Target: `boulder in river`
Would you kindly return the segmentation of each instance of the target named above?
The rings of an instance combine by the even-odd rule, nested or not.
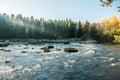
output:
[[[21,53],[26,53],[26,51],[21,51]]]
[[[68,40],[67,42],[63,42],[63,44],[70,44],[70,42]]]
[[[47,48],[47,47],[41,47],[40,50],[48,49]]]
[[[67,52],[78,52],[78,49],[74,48],[64,48],[64,50],[62,51]]]
[[[29,49],[29,47],[24,47],[24,49]]]
[[[0,51],[4,51],[6,49],[1,48]]]
[[[51,51],[47,48],[43,50],[45,51],[43,52],[49,52]]]
[[[9,45],[9,41],[4,41],[6,42],[0,42],[0,47],[7,47]]]
[[[6,64],[11,62],[9,61],[5,61]]]
[[[47,45],[46,47],[48,47],[48,49],[54,48],[54,46]]]
[[[54,46],[48,45],[43,46],[45,47],[40,48],[40,50],[49,49],[54,48]]]
[[[11,52],[11,50],[4,50],[4,52]]]
[[[26,43],[23,44],[26,46],[28,46],[28,44]]]

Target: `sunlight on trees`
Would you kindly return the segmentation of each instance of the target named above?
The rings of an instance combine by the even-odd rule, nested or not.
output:
[[[114,37],[115,41],[120,42],[120,19],[119,19],[114,15],[112,15],[112,17],[108,19],[104,19],[103,22],[102,20],[100,24],[102,28],[103,27],[105,27],[101,29],[103,29],[103,33]]]
[[[33,16],[29,18],[27,17],[22,17],[22,15],[21,14],[17,15],[12,14],[10,17],[6,14],[0,14],[0,39],[31,39],[29,38],[36,39],[63,39],[74,38],[78,38],[82,40],[88,40],[93,39],[99,42],[99,43],[114,42],[112,41],[120,42],[120,18],[117,18],[116,15],[112,15],[109,19],[103,19],[101,22],[97,23],[91,23],[88,21],[84,22],[86,23],[81,23],[81,21],[75,22],[70,19],[62,20],[44,20],[44,18],[40,18],[40,20],[34,18]]]

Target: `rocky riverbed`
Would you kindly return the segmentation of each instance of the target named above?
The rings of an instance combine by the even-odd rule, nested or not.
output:
[[[55,46],[48,52],[44,52],[43,50],[39,50],[46,44],[37,45],[33,45],[20,43],[12,43],[14,44],[7,46],[9,47],[0,47],[0,80],[119,80],[120,78],[120,57],[116,55],[120,55],[120,52],[113,50],[111,48],[97,44],[87,44],[73,43],[67,44],[53,43],[49,43],[49,45]],[[64,48],[68,48],[70,47],[75,48],[79,51],[77,52],[68,53],[63,51]]]

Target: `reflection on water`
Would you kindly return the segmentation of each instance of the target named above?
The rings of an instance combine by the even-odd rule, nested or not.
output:
[[[119,53],[114,52],[110,49],[107,47],[102,46],[97,44],[86,44],[72,43],[67,45],[61,44],[50,44],[52,45],[56,48],[52,49],[51,48],[51,52],[45,53],[41,50],[39,49],[44,45],[29,45],[25,46],[24,44],[16,44],[10,45],[7,47],[1,48],[0,55],[0,80],[119,80],[120,78],[119,76],[120,72],[120,57],[119,57],[115,55],[119,55]],[[80,51],[76,53],[67,53],[62,51],[58,51],[55,49],[62,49],[67,47],[71,47],[71,46],[78,49]]]

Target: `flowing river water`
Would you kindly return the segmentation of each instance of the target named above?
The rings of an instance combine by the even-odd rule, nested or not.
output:
[[[102,45],[96,44],[82,44],[78,43],[62,44],[50,44],[48,45],[52,45],[55,47],[52,49],[50,49],[50,52],[46,53],[39,49],[45,45],[29,45],[31,44],[25,45],[21,43],[16,43],[11,45],[10,45],[7,47],[1,47],[0,50],[0,80],[120,80],[120,52],[113,50],[110,48]],[[77,48],[78,50],[78,52],[73,53],[69,53],[63,52],[63,48],[67,48],[65,47],[70,47]]]

